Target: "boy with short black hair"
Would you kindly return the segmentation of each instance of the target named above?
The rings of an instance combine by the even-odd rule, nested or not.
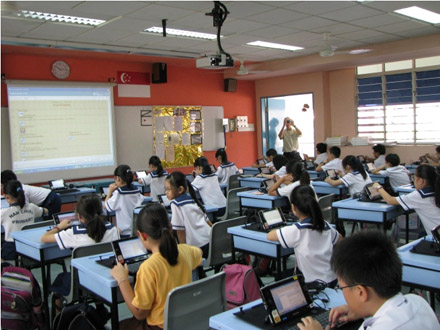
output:
[[[385,175],[389,177],[391,187],[394,189],[399,186],[406,185],[411,183],[410,178],[410,173],[406,167],[400,165],[400,157],[396,154],[388,154],[385,158],[386,164],[376,169],[373,174]]]
[[[429,305],[422,297],[412,294],[404,295],[400,293],[402,282],[402,264],[394,245],[388,237],[380,231],[375,230],[359,231],[351,236],[343,239],[334,247],[331,262],[332,268],[337,275],[339,287],[343,292],[347,305],[340,306],[332,309],[330,313],[329,320],[332,327],[338,323],[352,321],[362,318],[367,318],[359,329],[376,330],[387,330],[440,329],[440,325],[433,311]],[[321,325],[310,317],[302,319],[303,323],[298,324],[299,329],[322,329]]]
[[[372,147],[374,159],[367,156],[365,156],[365,159],[369,162],[373,162],[376,169],[377,168],[378,168],[385,165],[386,162],[385,157],[386,151],[386,147],[382,144],[377,144]]]
[[[304,157],[306,161],[313,161],[316,165],[320,165],[322,163],[328,158],[327,149],[328,147],[326,143],[321,143],[323,142],[316,144],[316,150],[317,154],[316,157],[310,157],[306,154],[304,154]]]
[[[253,164],[252,167],[255,168],[260,168],[267,167],[269,168],[274,167],[273,163],[273,159],[276,155],[277,157],[277,152],[275,149],[271,148],[272,149],[268,149],[265,154],[265,159],[267,162],[267,163],[263,165],[257,164]]]
[[[340,148],[336,146],[332,146],[328,151],[329,154],[326,160],[319,165],[316,169],[317,172],[320,172],[332,169],[338,171],[345,174],[344,169],[344,168],[342,164],[342,160],[339,158],[341,154],[341,150]]]

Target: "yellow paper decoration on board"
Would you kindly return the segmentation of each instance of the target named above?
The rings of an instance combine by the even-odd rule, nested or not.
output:
[[[195,159],[202,156],[202,115],[202,106],[153,106],[153,125],[154,147],[154,152],[161,160],[164,168],[173,168],[178,167],[193,166]],[[182,130],[175,130],[174,121],[174,117],[182,117]],[[182,145],[182,133],[186,133],[190,135],[190,145]],[[169,158],[172,153],[166,150],[171,147],[174,147],[174,159]]]

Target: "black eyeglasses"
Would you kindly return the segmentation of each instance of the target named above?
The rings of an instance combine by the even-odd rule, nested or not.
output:
[[[369,286],[364,284],[358,283],[354,284],[340,287],[339,284],[336,285],[334,289],[337,291],[339,290],[343,291],[343,289],[353,287],[358,285],[367,286]]]

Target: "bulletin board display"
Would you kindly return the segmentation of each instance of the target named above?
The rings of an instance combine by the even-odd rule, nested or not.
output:
[[[154,152],[161,160],[164,168],[193,166],[195,160],[203,154],[203,138],[202,106],[153,106],[153,136]]]

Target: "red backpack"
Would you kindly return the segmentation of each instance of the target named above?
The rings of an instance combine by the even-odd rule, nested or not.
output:
[[[230,265],[225,265],[222,269],[226,274],[226,282],[225,286],[226,292],[226,297],[228,309],[231,309],[236,307],[261,298],[260,291],[260,281],[251,266],[239,264],[234,264]]]
[[[4,329],[18,329],[25,330],[38,328],[42,329],[46,327],[44,315],[42,312],[42,304],[41,291],[37,281],[29,270],[18,267],[9,266],[4,268],[1,273],[1,327]]]

